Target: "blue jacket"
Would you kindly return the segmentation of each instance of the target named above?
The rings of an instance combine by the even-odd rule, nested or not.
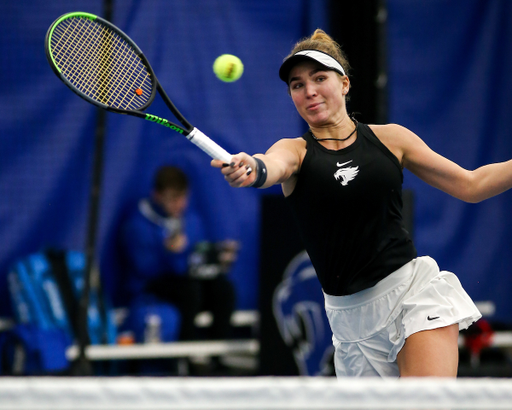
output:
[[[127,275],[127,289],[130,299],[142,294],[148,282],[163,275],[186,275],[188,271],[188,262],[189,256],[197,243],[205,240],[204,228],[198,215],[191,210],[187,210],[180,222],[188,238],[188,243],[185,249],[180,253],[172,253],[165,248],[164,239],[170,235],[176,221],[166,216],[162,209],[150,200],[144,199],[139,202],[137,210],[131,214],[123,224],[121,228],[120,242],[128,270]]]

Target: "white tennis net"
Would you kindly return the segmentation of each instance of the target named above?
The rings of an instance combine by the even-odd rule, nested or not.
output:
[[[204,378],[148,378],[144,377],[92,378],[0,378],[0,409],[19,410],[61,410],[159,410],[163,409],[182,410],[278,410],[282,409],[307,410],[342,409],[408,409],[452,410],[467,409],[512,409],[512,379],[433,379],[429,378],[415,379],[350,379],[290,377]]]

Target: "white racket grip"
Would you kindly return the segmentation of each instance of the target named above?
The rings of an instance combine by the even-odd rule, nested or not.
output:
[[[187,136],[187,139],[193,143],[213,158],[221,160],[225,163],[230,164],[231,162],[232,155],[230,154],[198,129],[194,128]]]

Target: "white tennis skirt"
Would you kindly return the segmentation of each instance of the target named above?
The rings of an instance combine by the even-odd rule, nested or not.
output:
[[[440,271],[436,262],[426,255],[413,260],[382,280],[373,287],[349,296],[335,296],[324,294],[326,311],[333,334],[333,342],[335,349],[335,368],[337,377],[356,376],[399,376],[396,360],[397,355],[410,335],[420,331],[444,327],[457,323],[460,330],[467,328],[482,316],[453,273],[446,271]]]

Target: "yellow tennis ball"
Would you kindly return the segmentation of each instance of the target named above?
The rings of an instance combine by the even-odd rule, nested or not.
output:
[[[218,57],[217,57],[213,65],[213,70],[217,77],[221,80],[225,82],[233,82],[239,79],[242,75],[244,70],[244,66],[241,60],[237,57],[233,55],[229,54],[224,54]]]

